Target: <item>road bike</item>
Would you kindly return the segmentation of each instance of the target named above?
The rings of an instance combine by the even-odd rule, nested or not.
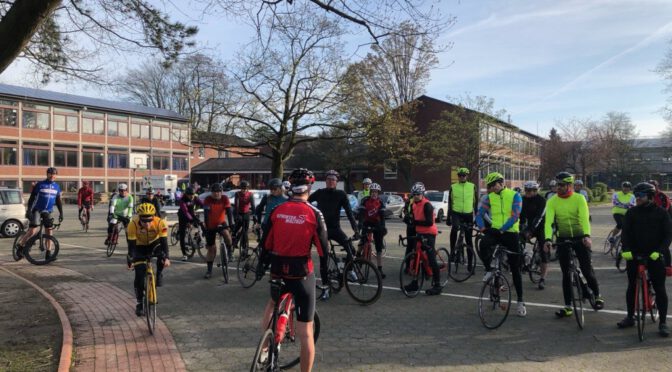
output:
[[[226,227],[222,226],[218,226],[217,230],[218,230],[217,234],[219,242],[219,246],[220,262],[216,265],[222,269],[222,271],[224,282],[228,284],[229,278],[228,266],[230,254],[230,249],[227,245],[224,236],[223,232]],[[199,253],[200,255],[200,248]]]
[[[527,273],[530,279],[533,284],[538,284],[541,277],[541,249],[543,249],[543,242],[538,242],[537,238],[530,235],[529,237],[522,234],[520,239],[519,239],[521,247],[521,252],[523,252],[523,261],[521,267],[521,273],[523,274]],[[526,248],[527,243],[528,244],[532,245],[532,250],[530,253]]]
[[[271,319],[258,344],[250,371],[276,371],[291,368],[300,363],[300,342],[296,338],[296,322],[293,295],[285,290],[285,284],[283,280],[271,279],[271,292],[279,294],[274,307]],[[316,344],[320,331],[320,319],[316,310],[313,320],[313,339]]]
[[[249,235],[248,237],[249,228],[245,229],[245,221],[243,221],[243,218],[238,218],[235,223],[232,232],[232,240],[233,244],[230,255],[230,259],[233,259],[234,252],[237,246],[239,249],[239,258],[247,254],[249,249]],[[256,233],[255,229],[252,230]]]
[[[648,275],[647,264],[647,257],[637,256],[635,258],[637,263],[637,272],[634,295],[634,309],[639,341],[644,341],[644,332],[647,313],[650,314],[652,322],[656,322],[658,315],[658,311],[656,303],[655,291],[653,289],[652,283]]]
[[[328,283],[322,283],[328,285],[333,293],[338,293],[344,285],[347,292],[355,301],[363,305],[370,305],[376,302],[380,297],[382,293],[382,278],[380,272],[372,262],[364,257],[371,257],[371,242],[366,243],[362,248],[361,257],[356,257],[347,263],[336,255],[335,247],[341,246],[330,240],[330,247],[327,260]],[[347,240],[352,243],[353,238]]]
[[[204,236],[202,232],[202,225],[196,221],[193,223],[188,223],[185,232],[185,251],[187,258],[192,258],[197,250],[200,257],[205,260],[207,254],[207,250],[205,246],[205,241]],[[179,224],[175,224],[172,229],[174,229]],[[179,240],[179,225],[178,227],[178,242]]]
[[[15,238],[12,248],[12,254],[15,261],[18,261],[24,257],[31,263],[35,265],[44,265],[56,260],[60,248],[58,240],[52,235],[44,233],[44,229],[50,229],[52,230],[60,228],[60,223],[54,224],[54,218],[51,217],[49,212],[44,211],[40,213],[40,223],[38,231],[26,241],[24,247],[20,247],[19,243],[27,232],[22,230]]]
[[[626,265],[625,261],[622,257],[621,255],[622,251],[622,242],[619,234],[619,236],[615,244],[613,251],[615,254],[615,264],[618,271],[622,273],[626,271]]]
[[[179,223],[174,223],[171,228],[170,233],[170,245],[172,246],[176,245],[179,241]]]
[[[117,247],[118,241],[121,231],[125,229],[125,223],[121,219],[117,219],[113,227],[113,229],[109,239],[108,240],[106,252],[107,257],[111,257]]]
[[[605,255],[610,254],[615,258],[617,258],[615,249],[620,243],[621,236],[620,232],[615,234],[612,229],[607,236],[604,242],[603,248],[603,252]]]
[[[156,322],[158,300],[156,282],[156,275],[153,268],[152,259],[153,254],[133,262],[133,267],[141,265],[145,265],[146,269],[143,293],[143,309],[145,314],[146,320],[150,334],[154,335]]]
[[[476,259],[476,255],[473,246],[466,245],[466,237],[468,236],[470,240],[473,238],[474,227],[470,223],[460,223],[459,226],[452,228],[458,228],[459,230],[455,246],[451,250],[448,271],[450,278],[456,282],[463,282],[470,278],[475,273]]]
[[[251,288],[257,281],[257,272],[260,250],[261,248],[258,246],[249,250],[241,256],[240,256],[237,263],[237,276],[240,283],[243,288]],[[258,242],[260,241],[261,231],[260,227],[257,226],[254,230]]]
[[[571,297],[573,311],[578,325],[580,329],[583,329],[585,324],[584,313],[584,303],[587,299],[594,310],[596,307],[596,300],[594,294],[587,284],[587,282],[576,262],[577,260],[572,241],[565,241],[556,244],[558,250],[563,249],[568,249],[569,253],[569,260],[568,275],[570,275]]]
[[[90,216],[90,205],[88,205],[84,204],[83,207],[82,211],[80,215],[80,221],[84,232],[88,232],[89,228]]]
[[[505,246],[501,244],[496,244],[492,256],[490,275],[484,283],[481,289],[478,301],[478,311],[482,324],[489,329],[495,329],[501,326],[507,318],[511,307],[511,286],[505,274],[504,263],[508,255],[520,255],[520,253],[507,250]]]
[[[401,264],[400,269],[400,286],[403,293],[410,298],[416,297],[422,289],[425,280],[434,275],[433,270],[430,266],[427,252],[431,247],[428,245],[427,238],[421,235],[417,235],[412,237],[416,245],[415,249],[407,254]],[[449,254],[446,248],[441,247],[436,250],[436,259],[441,275],[444,279],[439,283],[443,288],[448,282],[449,259]],[[399,240],[400,245],[407,246],[408,237],[405,238],[400,235]],[[417,288],[414,290],[408,288],[413,282],[417,283]]]

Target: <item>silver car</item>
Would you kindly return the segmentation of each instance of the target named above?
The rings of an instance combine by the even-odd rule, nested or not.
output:
[[[385,205],[386,213],[385,217],[388,218],[396,217],[400,217],[404,206],[404,201],[402,197],[398,195],[392,195],[381,195],[381,198]]]
[[[21,191],[17,189],[10,189],[0,188],[0,235],[11,238],[14,237],[28,225],[28,221],[25,217],[26,210]]]

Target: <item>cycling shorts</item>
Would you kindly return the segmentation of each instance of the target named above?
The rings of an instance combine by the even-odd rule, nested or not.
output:
[[[218,234],[218,230],[211,230],[209,229],[204,232],[206,243],[207,246],[211,246],[216,244],[216,242]]]
[[[284,279],[285,284],[284,293],[292,293],[295,306],[296,319],[300,322],[308,322],[313,321],[316,307],[316,281],[314,273],[311,273],[302,279]]]
[[[624,215],[620,214],[613,214],[613,217],[616,223],[616,228],[618,229],[622,229],[623,222],[624,218]]]
[[[45,222],[45,228],[51,228],[52,226],[53,220],[50,212],[42,212],[35,210],[34,209],[29,216],[29,227],[39,227],[41,223],[41,213],[46,213]]]

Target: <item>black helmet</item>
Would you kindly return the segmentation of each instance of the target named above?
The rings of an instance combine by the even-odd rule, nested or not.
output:
[[[625,181],[621,184],[622,188],[632,188],[632,184],[628,181]]]
[[[212,192],[222,192],[223,190],[222,185],[219,183],[215,183],[211,185],[210,190]]]
[[[640,182],[634,187],[633,191],[635,194],[642,193],[646,193],[651,199],[655,193],[655,188],[652,184],[645,182]]]
[[[185,191],[185,195],[194,195],[194,191],[192,187],[187,187]]]
[[[53,167],[50,167],[48,168],[46,173],[49,174],[58,174],[58,172],[57,168]]]
[[[329,176],[336,177],[338,180],[339,176],[339,173],[335,170],[329,170],[326,174],[325,178],[326,177],[331,177]]]
[[[282,180],[278,178],[274,178],[269,180],[268,185],[269,189],[273,189],[282,188]]]
[[[300,194],[304,193],[309,190],[309,186],[313,184],[315,179],[313,172],[305,168],[295,169],[290,175],[289,180],[291,184],[291,189],[293,193]]]
[[[249,188],[249,182],[244,180],[240,182],[239,187],[242,188]]]
[[[567,184],[574,183],[574,177],[568,172],[562,171],[557,174],[555,178],[558,183],[563,183]]]

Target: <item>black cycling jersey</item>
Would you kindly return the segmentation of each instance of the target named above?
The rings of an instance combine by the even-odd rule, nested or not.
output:
[[[526,197],[522,198],[523,202],[519,220],[521,225],[525,225],[528,230],[535,231],[537,226],[543,228],[544,225],[543,220],[546,202],[546,199],[540,195],[536,195],[530,198]]]
[[[350,223],[353,230],[356,232],[357,224],[353,215],[347,195],[344,191],[336,189],[323,188],[318,190],[310,196],[308,201],[311,203],[317,202],[317,208],[322,212],[327,228],[340,228],[340,209],[343,208]]]
[[[635,255],[641,255],[648,256],[653,252],[659,252],[664,258],[666,265],[670,265],[670,255],[669,246],[672,240],[672,223],[667,212],[653,203],[646,205],[636,206],[627,210],[625,215],[623,225],[622,242],[624,251],[630,251]]]

